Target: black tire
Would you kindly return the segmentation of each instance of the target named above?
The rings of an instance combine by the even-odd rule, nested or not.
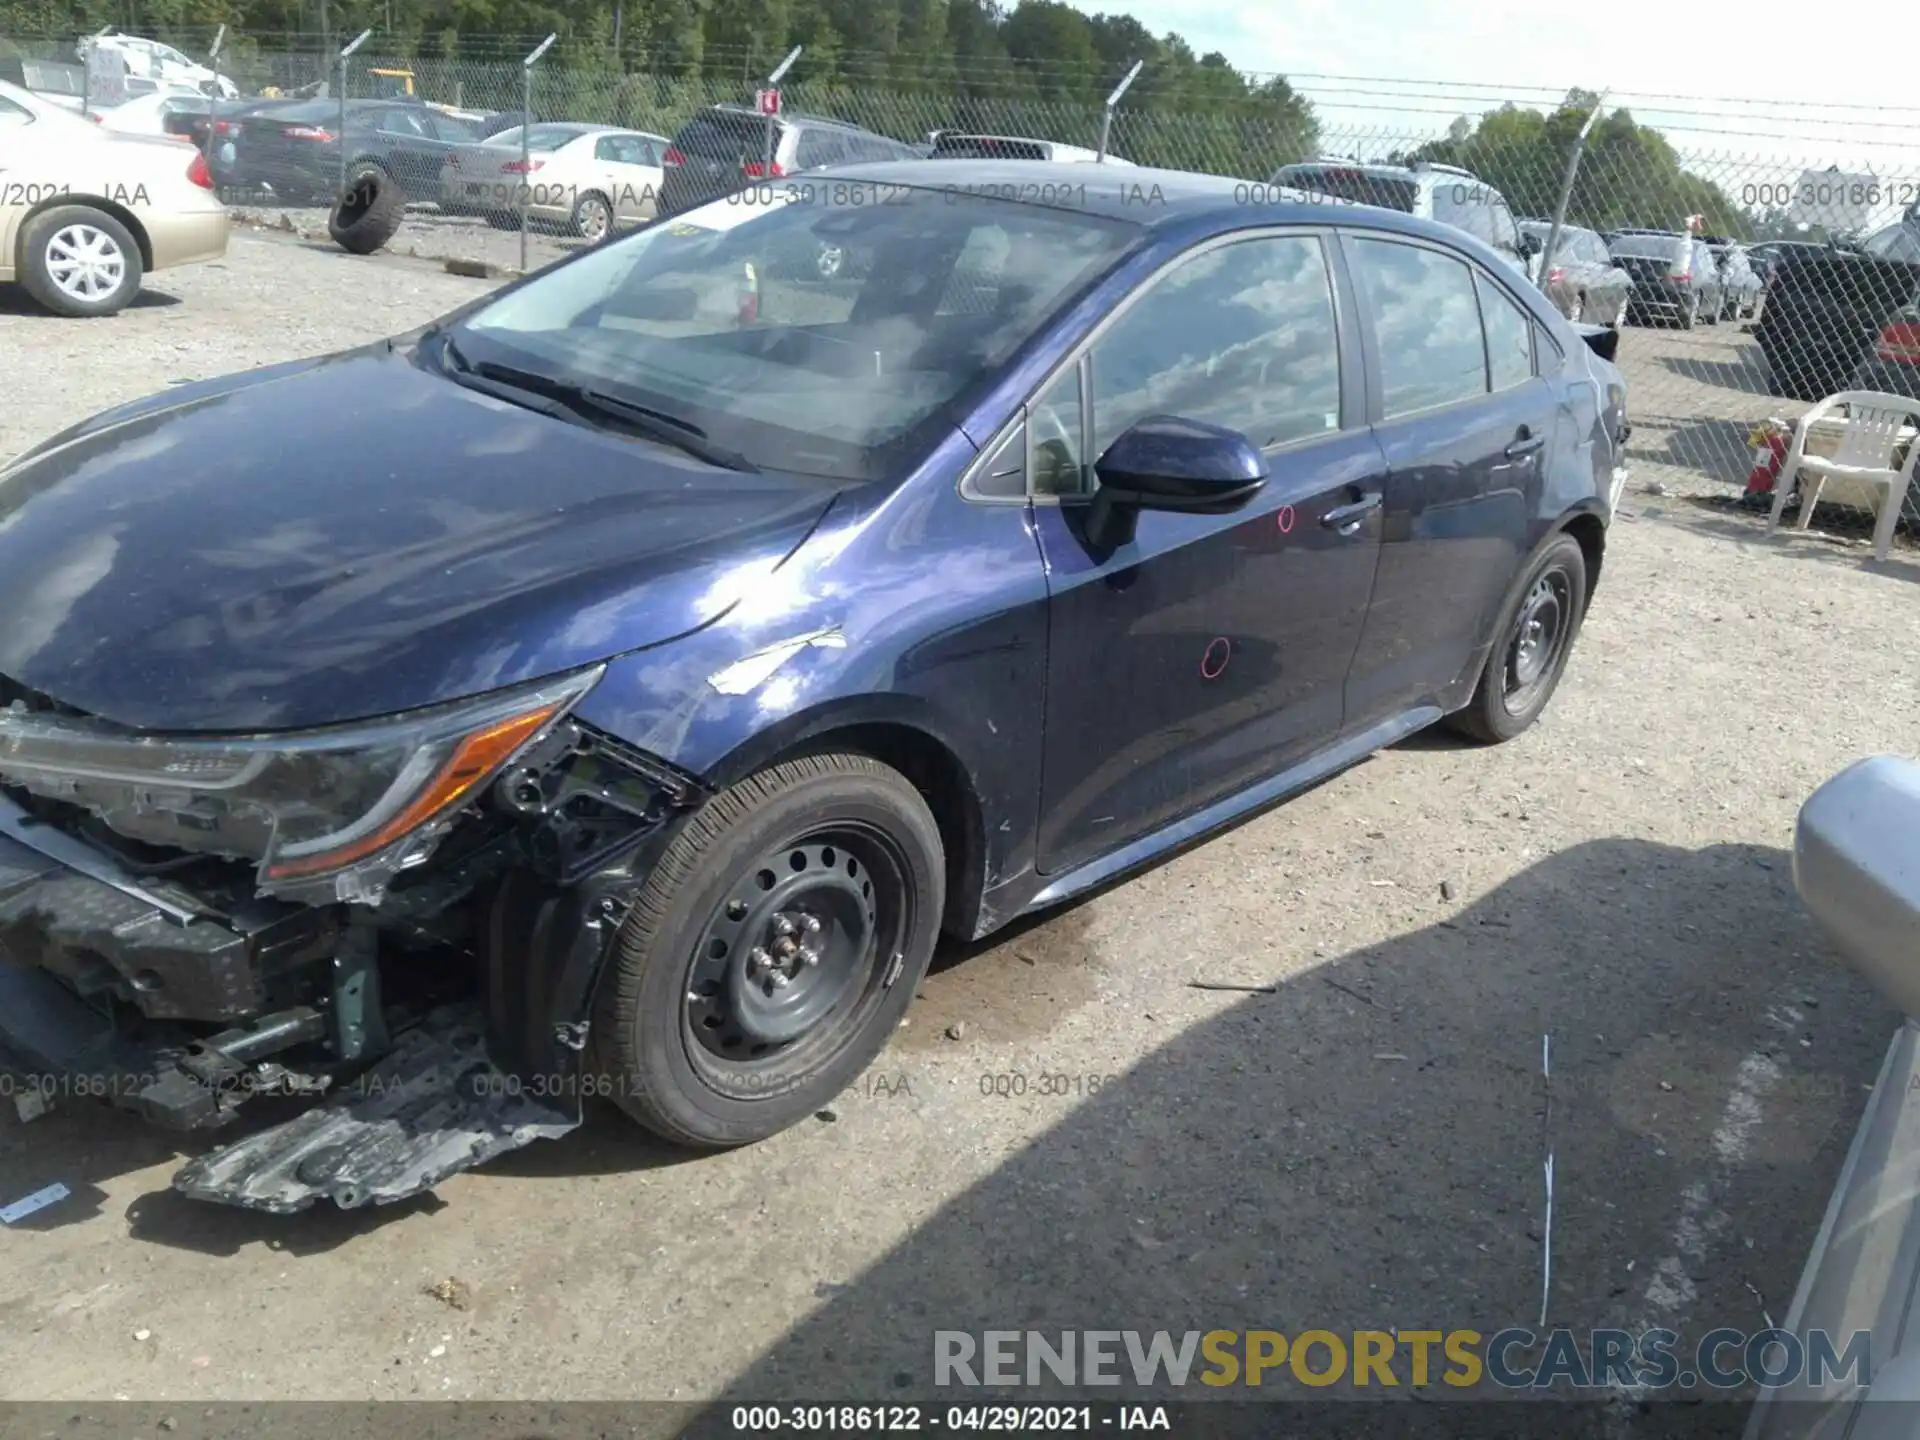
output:
[[[32,217],[23,229],[19,253],[19,279],[30,295],[50,312],[70,318],[96,318],[119,313],[137,296],[144,276],[144,262],[139,243],[122,222],[106,212],[86,205],[59,205]]]
[[[570,234],[595,245],[611,237],[614,226],[613,208],[608,198],[598,192],[588,191],[579,196],[570,214],[567,227]]]
[[[374,167],[353,173],[330,212],[328,224],[329,234],[336,243],[351,253],[365,255],[375,253],[389,243],[403,223],[406,203],[405,192],[389,176]]]
[[[1577,540],[1563,533],[1552,538],[1534,557],[1503,607],[1494,633],[1495,639],[1469,705],[1447,718],[1451,727],[1476,740],[1493,745],[1513,739],[1530,727],[1544,710],[1556,690],[1583,621],[1589,592],[1585,556]],[[1542,608],[1542,590],[1551,592],[1544,602],[1552,607],[1550,651],[1538,657],[1538,669],[1528,669],[1518,661],[1531,621],[1548,619]]]
[[[776,764],[733,785],[688,820],[655,867],[622,929],[596,1002],[592,1029],[597,1065],[622,1110],[653,1133],[688,1148],[721,1149],[752,1143],[787,1129],[838,1096],[884,1049],[931,961],[942,921],[946,870],[940,831],[921,793],[903,775],[860,753],[819,753]]]
[[[1677,315],[1677,324],[1681,329],[1690,331],[1694,329],[1699,319],[1700,305],[1698,293],[1694,292],[1686,305]]]

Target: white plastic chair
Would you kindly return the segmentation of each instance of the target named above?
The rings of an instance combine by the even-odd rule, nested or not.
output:
[[[1800,418],[1787,456],[1776,479],[1767,532],[1776,530],[1796,479],[1804,476],[1797,530],[1808,530],[1815,507],[1829,478],[1870,487],[1884,491],[1878,503],[1873,542],[1875,559],[1886,560],[1920,454],[1920,400],[1871,391],[1846,391],[1826,397]],[[1805,454],[1809,434],[1815,423],[1830,419],[1843,405],[1847,411],[1835,455],[1829,458]],[[1903,444],[1907,453],[1896,469],[1895,459]]]

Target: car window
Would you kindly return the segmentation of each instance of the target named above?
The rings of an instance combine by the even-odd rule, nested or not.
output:
[[[595,141],[594,154],[596,160],[616,162],[622,162],[626,159],[622,138],[615,136],[604,136]]]
[[[1389,208],[1412,213],[1418,196],[1418,184],[1410,179],[1381,175],[1350,167],[1313,165],[1291,165],[1280,168],[1271,179],[1273,184],[1383,208]]]
[[[661,142],[656,139],[644,137],[631,137],[629,142],[632,148],[632,156],[631,163],[658,168],[661,164],[662,150]]]
[[[1151,414],[1164,413],[1227,426],[1263,448],[1324,434],[1338,427],[1340,406],[1339,354],[1329,273],[1322,242],[1312,236],[1281,236],[1239,241],[1189,259],[1154,282],[1092,348],[1091,371],[1095,458],[1132,424]]]
[[[1355,243],[1358,277],[1369,299],[1382,379],[1383,418],[1390,419],[1482,395],[1487,391],[1486,357],[1472,273],[1466,262],[1423,247],[1368,238]]]
[[[844,138],[836,132],[809,129],[801,131],[796,158],[797,164],[804,170],[837,163],[847,158],[847,148]]]
[[[423,116],[414,110],[396,107],[385,112],[378,125],[382,131],[392,134],[430,138],[429,131]]]
[[[1033,495],[1069,496],[1090,489],[1083,452],[1082,402],[1083,366],[1077,363],[1059,377],[1029,407],[1026,429],[1030,448],[1028,466]]]
[[[452,116],[434,115],[429,117],[423,117],[429,125],[433,134],[440,140],[456,143],[469,143],[477,141],[480,137],[480,128],[476,123]]]
[[[1479,291],[1481,316],[1485,334],[1490,388],[1495,393],[1526,383],[1534,375],[1533,322],[1507,292],[1485,275],[1476,273],[1474,278]]]
[[[1622,257],[1655,260],[1672,263],[1683,253],[1681,238],[1668,234],[1639,234],[1623,233],[1610,243],[1611,252],[1617,259]]]

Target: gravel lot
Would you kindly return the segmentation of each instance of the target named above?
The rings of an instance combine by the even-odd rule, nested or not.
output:
[[[180,1155],[168,1139],[114,1113],[66,1108],[26,1128],[0,1117],[0,1201],[63,1180],[75,1194],[0,1238],[0,1376],[20,1399],[829,1397],[883,1400],[899,1385],[931,1387],[932,1329],[1531,1326],[1541,1308],[1543,1140],[1556,1151],[1552,1323],[1758,1327],[1782,1316],[1895,1018],[1843,970],[1796,906],[1786,850],[1797,805],[1828,773],[1869,752],[1920,752],[1910,626],[1920,562],[1905,548],[1884,566],[1815,536],[1762,538],[1756,521],[1688,498],[1730,494],[1728,479],[1664,467],[1669,494],[1649,498],[1641,482],[1686,451],[1642,412],[1637,476],[1569,679],[1537,729],[1497,751],[1421,736],[1177,861],[992,945],[944,957],[891,1051],[825,1118],[742,1153],[687,1160],[607,1115],[393,1211],[270,1219],[178,1201],[167,1186]],[[0,457],[91,411],[176,381],[350,344],[427,320],[484,286],[400,255],[361,260],[290,238],[240,233],[225,263],[156,277],[143,303],[112,322],[53,321],[0,297],[0,352],[14,356]],[[1724,402],[1680,390],[1748,373],[1737,329],[1627,332],[1628,373],[1686,417]],[[1550,1127],[1542,1127],[1541,1035],[1551,1031],[1556,1075]],[[1706,1406],[1693,1433],[1737,1435],[1736,1407]],[[1272,994],[1198,991],[1193,980],[1276,986]],[[459,1305],[428,1293],[451,1279]]]

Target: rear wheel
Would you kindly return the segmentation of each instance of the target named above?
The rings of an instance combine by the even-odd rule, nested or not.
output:
[[[1585,557],[1577,540],[1561,533],[1538,553],[1503,610],[1494,643],[1471,702],[1448,720],[1455,729],[1485,743],[1499,743],[1514,738],[1531,726],[1544,710],[1560,680],[1585,613],[1588,591]]]
[[[80,205],[62,205],[36,215],[25,227],[20,250],[20,281],[38,303],[57,314],[78,319],[112,315],[125,308],[138,293],[145,269],[137,240],[120,221],[103,211]]]
[[[940,832],[921,794],[903,775],[862,754],[826,752],[777,764],[734,785],[691,818],[654,868],[622,932],[592,1026],[600,1064],[622,1109],[651,1131],[687,1147],[726,1148],[760,1140],[789,1127],[840,1094],[882,1051],[926,972],[940,930],[946,872]]]
[[[613,218],[611,205],[605,197],[595,192],[587,192],[577,199],[569,219],[569,228],[572,234],[594,244],[604,240],[612,230]]]

